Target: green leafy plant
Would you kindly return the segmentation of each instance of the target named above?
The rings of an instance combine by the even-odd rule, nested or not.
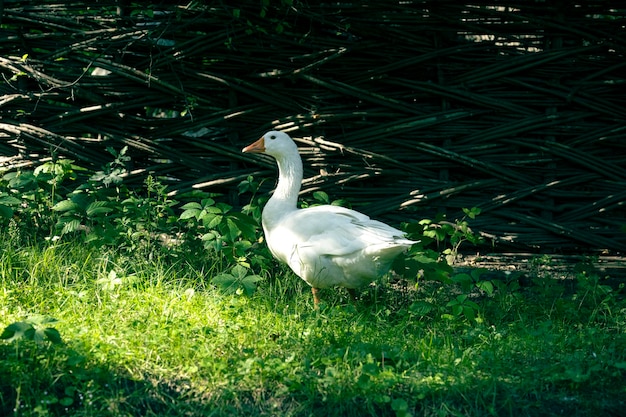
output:
[[[308,199],[302,200],[301,204],[302,208],[312,207],[320,205],[333,205],[337,206],[350,207],[349,202],[343,199],[331,200],[326,192],[317,190],[312,193],[312,199]]]
[[[62,235],[71,234],[82,231],[86,242],[92,242],[100,245],[115,244],[118,233],[114,225],[114,219],[119,216],[121,206],[120,202],[129,195],[129,191],[122,184],[123,175],[127,172],[126,165],[130,159],[126,154],[128,148],[124,147],[118,152],[111,148],[107,149],[114,158],[112,162],[107,163],[104,168],[90,176],[87,182],[80,185],[67,195],[65,199],[58,202],[51,209],[59,214],[56,228]]]
[[[174,208],[179,202],[168,197],[166,186],[158,182],[152,175],[148,175],[144,182],[145,196],[134,192],[129,193],[128,197],[121,202],[121,215],[116,218],[115,222],[120,234],[125,237],[124,242],[128,245],[130,250],[136,249],[142,244],[149,247],[156,238],[170,242],[169,235],[175,232],[177,218],[174,212]]]
[[[475,288],[489,295],[493,295],[494,291],[494,285],[492,281],[483,279],[483,274],[488,271],[483,268],[476,268],[467,273],[465,272],[453,275],[450,280],[451,282],[459,285],[464,293],[469,293]]]
[[[438,216],[435,220],[427,219],[422,219],[419,223],[424,226],[423,235],[434,239],[438,242],[448,242],[450,247],[445,248],[442,252],[446,258],[449,264],[453,264],[458,256],[459,249],[463,243],[468,242],[475,245],[483,243],[484,239],[470,228],[469,223],[467,219],[474,219],[480,214],[481,210],[477,206],[470,209],[466,208],[462,209],[465,215],[460,219],[458,219],[453,222],[447,221],[445,215]]]
[[[123,176],[127,174],[127,164],[131,161],[131,157],[127,155],[128,147],[124,146],[119,152],[111,147],[107,147],[107,151],[114,157],[113,161],[106,164],[103,169],[94,173],[90,179],[89,185],[93,186],[95,185],[97,189],[101,186],[107,187],[113,185],[118,185],[123,183]]]
[[[85,169],[77,165],[75,165],[73,160],[67,159],[59,159],[47,162],[46,162],[36,167],[33,173],[35,177],[37,177],[38,181],[44,181],[50,185],[50,201],[55,203],[57,190],[65,181],[69,180],[73,181],[77,179],[77,172],[81,171],[85,171]]]
[[[398,258],[394,264],[394,271],[408,277],[422,278],[439,281],[443,283],[452,283],[451,276],[453,271],[451,266],[457,257],[460,246],[466,242],[477,244],[483,241],[482,237],[473,232],[466,218],[474,219],[480,212],[480,208],[463,209],[465,216],[461,219],[451,223],[445,219],[445,215],[439,215],[435,220],[425,219],[416,222],[406,224],[404,228],[410,238],[420,242],[413,246],[407,258]],[[450,245],[450,247],[436,250],[430,247],[434,243],[441,245]],[[485,283],[485,291],[489,291],[489,285]]]
[[[24,340],[34,341],[38,343],[42,343],[48,341],[54,344],[63,343],[60,334],[53,326],[59,321],[49,316],[37,315],[33,315],[22,321],[15,322],[7,326],[0,335],[0,338],[8,342],[18,342]]]
[[[252,295],[256,290],[257,283],[264,278],[255,274],[251,274],[249,269],[241,265],[236,265],[227,273],[222,273],[215,276],[211,282],[224,292],[229,293]]]
[[[102,244],[109,244],[113,242],[115,237],[112,228],[112,219],[107,215],[115,210],[114,204],[110,201],[97,199],[94,193],[85,193],[81,191],[71,193],[68,198],[57,203],[51,208],[60,215],[56,226],[62,235],[70,234],[79,231],[84,232],[86,242],[98,242]]]
[[[449,282],[449,278],[453,271],[451,267],[441,255],[439,252],[429,247],[435,240],[429,234],[425,233],[425,222],[416,222],[404,225],[404,229],[409,238],[418,241],[410,250],[406,256],[400,256],[395,259],[392,268],[394,272],[410,280],[414,280],[417,286],[421,279],[437,281],[444,283]]]
[[[410,411],[408,402],[404,399],[400,398],[396,398],[391,401],[391,408],[395,413],[397,417],[411,417],[414,415]]]
[[[452,317],[456,318],[463,317],[471,322],[475,322],[480,308],[478,304],[470,299],[468,294],[462,294],[457,296],[446,304],[446,307],[449,307],[451,309]],[[444,315],[444,317],[451,317],[448,315]]]
[[[545,254],[542,255],[531,257],[528,265],[532,284],[531,289],[540,296],[549,296],[563,293],[563,286],[559,284],[557,279],[555,279],[553,271],[554,265],[554,261],[552,256]]]
[[[463,318],[471,322],[475,322],[479,311],[479,305],[468,297],[477,290],[490,296],[494,294],[495,289],[493,281],[482,278],[486,270],[478,268],[465,273],[454,273],[452,266],[457,258],[460,246],[464,243],[478,244],[483,242],[483,238],[473,232],[469,225],[467,218],[474,219],[480,212],[480,208],[462,209],[466,216],[454,222],[447,221],[443,215],[439,216],[434,220],[426,219],[405,225],[405,230],[411,238],[420,242],[411,248],[408,256],[397,258],[393,266],[394,271],[407,278],[414,277],[417,286],[421,279],[439,282],[446,285],[458,285],[462,294],[451,300],[445,305],[445,309],[428,301],[414,302],[410,307],[409,311],[412,316],[422,317],[433,311],[442,311],[443,316],[450,318]],[[434,243],[441,245],[450,245],[446,248],[437,250],[430,247]]]
[[[239,196],[247,193],[251,193],[250,202],[242,207],[242,212],[253,217],[257,223],[261,223],[262,208],[268,199],[267,196],[258,197],[257,194],[263,182],[264,181],[258,181],[252,176],[248,176],[245,180],[240,182],[238,185]]]
[[[49,215],[50,208],[60,200],[60,193],[63,183],[69,180],[73,181],[77,179],[78,175],[83,169],[74,164],[73,160],[65,159],[55,159],[44,163],[33,170],[16,170],[5,173],[0,180],[0,188],[7,191],[0,191],[0,221],[16,216],[24,227],[32,227],[40,231],[50,231],[54,222],[54,217]]]
[[[0,191],[0,219],[9,220],[13,216],[14,212],[14,208],[20,204],[21,200],[15,197],[4,191]]]
[[[576,292],[572,297],[578,304],[578,310],[589,311],[589,320],[592,321],[602,316],[609,316],[613,314],[613,310],[618,296],[616,291],[609,285],[605,283],[597,271],[591,270],[585,268],[576,274]],[[619,285],[619,291],[623,291],[625,287],[624,282]]]
[[[111,270],[105,277],[99,278],[96,282],[101,290],[105,292],[113,293],[121,287],[121,286],[135,282],[137,279],[135,275],[130,275],[120,274],[115,270]]]
[[[167,187],[163,185],[151,175],[147,176],[144,182],[144,188],[139,190],[131,190],[122,182],[127,172],[126,164],[131,160],[126,154],[128,148],[124,147],[118,152],[109,148],[113,160],[89,177],[87,181],[68,193],[65,199],[57,202],[51,209],[59,214],[55,228],[61,236],[68,235],[81,234],[85,242],[100,246],[109,245],[130,251],[155,247],[154,242],[172,233],[177,219],[173,211],[178,202],[169,198],[167,194]],[[165,237],[163,241],[171,241]]]
[[[248,268],[252,266],[267,270],[272,268],[273,261],[266,246],[262,245],[263,239],[260,226],[263,203],[268,199],[264,196],[258,197],[257,194],[262,183],[255,180],[251,175],[244,180],[238,186],[240,196],[251,192],[250,202],[239,211],[230,205],[217,199],[221,196],[217,194],[205,194],[198,200],[184,204],[180,209],[184,210],[178,218],[186,224],[187,235],[197,237],[203,244],[204,249],[211,253],[221,257],[230,264],[238,264]]]
[[[192,221],[192,226],[198,227],[201,233],[200,239],[204,242],[205,248],[219,254],[224,254],[229,261],[248,265],[246,253],[257,239],[257,233],[258,223],[249,215],[240,212],[234,211],[232,206],[209,197],[199,202],[191,202],[180,207],[183,211],[180,216],[180,220]]]

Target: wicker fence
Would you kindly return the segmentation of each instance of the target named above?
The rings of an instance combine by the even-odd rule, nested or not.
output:
[[[499,248],[514,247],[547,251],[595,250],[626,251],[626,9],[616,9],[611,0],[587,3],[528,1],[515,3],[479,2],[464,5],[434,1],[299,2],[295,1],[191,2],[144,5],[122,1],[48,2],[4,0],[0,36],[0,115],[0,150],[5,166],[27,166],[45,158],[63,156],[97,168],[111,159],[104,148],[130,146],[135,170],[128,180],[139,182],[149,171],[158,174],[176,193],[195,188],[229,193],[246,176],[274,177],[273,161],[240,154],[240,148],[270,128],[286,130],[299,140],[306,167],[304,193],[321,188],[336,198],[346,198],[360,211],[392,222],[430,217],[444,210],[451,219],[461,215],[461,207],[482,207],[482,213],[471,225],[494,239]]]

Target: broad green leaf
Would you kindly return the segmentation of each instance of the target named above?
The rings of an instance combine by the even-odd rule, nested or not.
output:
[[[37,180],[34,174],[30,171],[23,172],[12,172],[7,174],[2,178],[9,181],[9,186],[19,189],[28,187],[28,186],[36,184]]]
[[[462,313],[463,309],[463,306],[458,304],[456,304],[451,306],[452,308],[452,312],[454,316],[458,316]]]
[[[202,199],[201,203],[201,207],[207,208],[205,207],[210,206],[216,205],[215,204],[215,200],[211,198],[204,198],[206,199]]]
[[[232,208],[232,206],[228,204],[221,202],[219,202],[214,206],[222,212],[220,213],[228,213]]]
[[[96,201],[88,205],[86,210],[86,214],[90,217],[97,214],[108,213],[114,210],[107,205],[109,204],[105,201]]]
[[[313,192],[313,198],[319,202],[326,203],[324,204],[329,204],[329,197],[327,193],[323,191],[317,191]]]
[[[244,256],[247,250],[249,250],[251,246],[252,248],[252,244],[250,241],[246,240],[239,240],[233,243],[233,248],[235,251],[237,256]]]
[[[103,242],[102,241],[102,237],[97,233],[93,233],[93,232],[87,234],[84,239],[85,243],[95,242],[100,243],[105,243]]]
[[[226,219],[226,223],[228,230],[228,238],[231,242],[235,240],[239,234],[241,232],[240,231],[239,227],[235,223],[232,218],[228,218]]]
[[[492,295],[494,290],[494,287],[491,281],[481,281],[476,284],[477,287],[485,292],[490,295]]]
[[[223,214],[223,212],[220,208],[213,206],[207,206],[203,207],[203,213],[218,214]]]
[[[54,328],[49,327],[44,329],[43,330],[43,336],[48,340],[54,344],[58,344],[62,343],[62,341],[60,333]]]
[[[219,289],[228,293],[235,293],[237,289],[237,279],[230,274],[223,273],[214,277],[211,282]]]
[[[476,268],[472,270],[470,274],[476,281],[479,281],[482,275],[489,271],[485,268]]]
[[[72,195],[70,199],[70,200],[76,204],[81,208],[84,208],[88,206],[92,200],[90,196],[87,194],[82,192],[78,192],[73,194]]]
[[[219,232],[212,230],[207,233],[202,235],[201,238],[202,241],[212,241],[217,239],[222,236],[219,233]]]
[[[69,221],[64,223],[63,226],[62,230],[62,234],[70,233],[80,229],[81,225],[80,221],[77,219],[73,219]]]
[[[240,280],[244,278],[248,274],[249,270],[246,268],[240,265],[235,265],[231,270],[232,276],[233,276]]]
[[[420,253],[413,257],[412,259],[420,263],[425,264],[433,263],[437,263],[437,259],[435,258],[430,257],[424,254]]]
[[[12,196],[4,195],[6,196],[0,196],[0,205],[4,205],[9,206],[18,205],[22,202],[19,199]]]
[[[219,215],[211,214],[207,214],[201,218],[206,228],[213,229],[215,228],[222,222],[223,216]]]
[[[456,301],[460,304],[462,304],[466,302],[468,297],[468,295],[466,294],[461,294],[456,297]]]
[[[10,342],[21,339],[32,340],[34,335],[35,330],[32,324],[24,321],[20,321],[8,325],[0,335],[0,339],[4,339]]]
[[[201,212],[201,210],[197,208],[190,208],[192,209],[188,209],[181,213],[180,217],[179,215],[179,220],[184,220],[192,218],[197,218],[199,213]]]
[[[28,322],[35,324],[37,326],[41,326],[54,324],[58,323],[58,320],[52,317],[45,315],[34,315],[28,317]]]
[[[64,397],[59,400],[59,404],[65,407],[69,407],[70,406],[74,403],[74,399],[71,397]]]
[[[434,307],[434,305],[433,304],[426,301],[417,301],[413,303],[412,303],[410,307],[409,306],[409,311],[414,314],[421,317],[426,315],[432,311]]]
[[[46,338],[45,329],[35,329],[35,331],[33,335],[33,340],[36,342],[41,344],[42,343],[46,341]]]
[[[202,207],[199,203],[195,202],[189,202],[191,203],[187,203],[180,208],[183,210],[190,210],[195,209],[193,210],[198,210],[202,209]]]
[[[256,290],[257,285],[255,284],[263,279],[261,276],[255,275],[249,275],[242,279],[242,284],[244,288],[247,295],[253,295]]]
[[[69,200],[64,200],[55,204],[52,208],[52,210],[60,212],[71,211],[76,211],[80,209],[79,205],[74,202],[75,201]]]
[[[472,278],[469,274],[465,273],[460,273],[455,275],[451,278],[453,282],[461,284],[469,284],[473,282]]]
[[[444,268],[441,264],[437,264],[425,272],[425,277],[432,280],[441,282],[445,284],[451,283],[449,273],[446,268]]]
[[[463,315],[469,320],[474,321],[476,318],[476,310],[470,306],[464,306],[463,309]]]
[[[408,404],[406,400],[400,398],[396,398],[391,402],[391,406],[392,410],[396,411],[396,413],[401,412],[406,412],[408,409]]]
[[[7,219],[12,217],[14,212],[13,209],[8,206],[0,204],[0,217],[2,217],[7,218]]]
[[[242,235],[247,239],[251,240],[256,238],[256,230],[258,225],[256,221],[252,217],[247,215],[243,213],[237,213],[235,212],[230,215],[233,220],[237,226]]]

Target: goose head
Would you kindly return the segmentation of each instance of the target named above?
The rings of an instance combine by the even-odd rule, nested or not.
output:
[[[277,162],[279,174],[277,186],[272,196],[263,209],[262,218],[263,228],[267,231],[279,224],[281,219],[289,212],[297,210],[297,201],[303,177],[303,170],[302,161],[295,143],[288,134],[278,131],[269,131],[255,142],[241,150],[245,153],[262,153],[272,156]]]
[[[254,153],[263,153],[272,156],[277,159],[297,152],[297,146],[288,134],[278,131],[269,131],[263,135],[260,139],[246,147],[241,152]]]

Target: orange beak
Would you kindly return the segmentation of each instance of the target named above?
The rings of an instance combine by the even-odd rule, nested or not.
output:
[[[264,137],[261,137],[260,139],[242,149],[242,152],[247,153],[245,152],[252,153],[264,153],[265,151]]]

